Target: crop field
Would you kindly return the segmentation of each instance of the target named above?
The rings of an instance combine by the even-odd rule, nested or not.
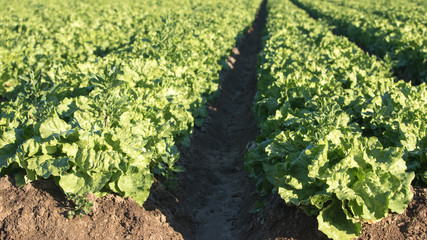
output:
[[[230,1],[174,0],[72,1],[50,0],[0,0],[0,172],[0,239],[348,239],[427,239],[427,6],[424,1],[384,0],[242,0]]]

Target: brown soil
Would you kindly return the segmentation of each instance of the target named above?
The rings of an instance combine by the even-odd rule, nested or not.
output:
[[[284,202],[277,194],[273,196],[270,196],[265,199],[265,206],[261,212],[257,214],[247,215],[246,218],[245,230],[241,239],[249,239],[253,240],[260,239],[284,239],[289,240],[294,239],[321,240],[328,239],[324,234],[317,229],[317,221],[315,217],[305,215],[303,211],[296,207],[287,206]]]
[[[375,224],[364,224],[362,234],[357,240],[368,239],[377,239],[398,240],[402,239],[411,240],[423,240],[427,239],[427,188],[414,188],[414,195],[413,199],[403,214],[391,214]]]
[[[64,195],[51,180],[38,181],[23,187],[16,187],[12,178],[8,177],[0,178],[0,239],[188,239],[327,239],[317,228],[316,217],[306,216],[299,208],[286,206],[277,195],[260,199],[256,193],[254,183],[243,169],[243,158],[248,148],[253,142],[258,131],[251,110],[256,87],[256,57],[261,48],[261,36],[265,23],[264,4],[252,27],[233,50],[233,55],[228,58],[230,69],[221,72],[220,97],[209,108],[209,115],[203,127],[194,129],[190,148],[181,150],[180,164],[187,169],[178,179],[179,186],[173,190],[165,188],[160,182],[153,184],[149,198],[142,208],[131,199],[126,199],[110,194],[100,199],[93,196],[87,197],[95,202],[92,212],[80,218],[68,219],[66,214],[70,207]],[[427,209],[426,204],[427,188],[416,188],[414,199],[403,215],[391,215],[382,221],[371,225],[365,224],[361,239],[427,239]],[[252,214],[248,212],[255,207],[255,201],[265,201],[265,207],[258,213]]]
[[[266,206],[263,213],[264,219],[264,224],[261,224],[262,217],[249,217],[245,227],[251,226],[245,232],[242,239],[273,239],[277,240],[310,239],[320,239],[318,240],[328,239],[323,233],[317,230],[317,222],[315,217],[306,216],[303,211],[295,207],[290,207],[285,205],[278,195],[271,196],[266,199]],[[409,239],[418,240],[422,240],[427,239],[427,188],[414,188],[414,197],[408,207],[403,214],[391,214],[379,222],[372,224],[364,223],[361,235],[357,240],[405,240]]]
[[[48,180],[40,181],[21,187],[16,187],[12,178],[4,177],[0,179],[0,239],[158,239],[158,235],[165,239],[182,239],[181,234],[175,231],[167,221],[166,217],[158,210],[149,211],[141,207],[131,199],[124,199],[118,196],[109,195],[101,199],[88,196],[94,200],[94,206],[91,213],[80,218],[68,219],[66,216],[69,209],[64,195],[53,182]]]

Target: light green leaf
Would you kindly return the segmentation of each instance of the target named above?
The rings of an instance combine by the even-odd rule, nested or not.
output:
[[[54,113],[54,114],[41,123],[40,127],[39,128],[40,136],[44,139],[45,139],[53,135],[56,135],[71,129],[71,126],[67,124],[64,120],[60,119],[56,113]]]
[[[69,169],[69,163],[68,165],[69,158],[65,157],[58,158],[54,158],[51,156],[47,155],[43,155],[41,156],[33,157],[26,160],[28,164],[27,168],[35,171],[37,175],[46,178],[50,177],[51,175],[56,176],[60,176],[61,174]]]
[[[152,175],[148,169],[143,169],[131,168],[128,172],[120,177],[117,183],[119,188],[124,194],[125,197],[132,197],[138,204],[142,205],[149,196],[149,191],[154,180]]]
[[[326,234],[329,237],[335,240],[344,240],[346,239],[351,240],[360,234],[361,228],[361,223],[355,223],[349,220],[344,212],[340,201],[334,199],[331,204],[320,212],[318,218],[317,216],[319,226],[319,230]]]
[[[105,185],[111,177],[112,173],[108,172],[93,172],[89,173],[79,172],[75,172],[73,173],[68,173],[60,176],[59,185],[65,193],[77,195],[84,196],[89,193],[95,193],[100,191]]]

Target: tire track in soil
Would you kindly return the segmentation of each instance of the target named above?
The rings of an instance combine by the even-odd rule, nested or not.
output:
[[[263,2],[252,26],[243,37],[237,47],[233,48],[233,53],[228,62],[230,69],[221,72],[220,95],[209,107],[209,114],[203,127],[194,130],[190,148],[186,151],[182,151],[181,163],[186,169],[179,179],[182,185],[182,192],[186,198],[181,199],[181,204],[191,209],[195,223],[192,230],[191,239],[239,239],[241,235],[238,222],[242,211],[248,211],[246,198],[255,196],[255,185],[244,170],[244,156],[248,147],[255,139],[258,132],[256,123],[251,109],[256,91],[257,79],[257,56],[262,47],[261,40],[262,32],[265,26],[265,9],[266,1]]]

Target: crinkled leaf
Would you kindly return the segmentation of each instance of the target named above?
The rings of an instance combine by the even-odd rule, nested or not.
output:
[[[72,173],[68,173],[60,176],[59,185],[65,193],[77,195],[84,196],[89,193],[95,193],[100,191],[105,185],[109,180],[112,174],[111,172],[92,172],[88,173],[80,172],[74,172]]]
[[[37,175],[46,178],[50,177],[51,175],[55,176],[59,176],[63,173],[69,169],[69,163],[68,165],[69,158],[66,157],[54,158],[51,156],[47,155],[43,155],[41,156],[33,157],[26,160],[28,164],[27,168],[31,170],[34,170]]]
[[[121,176],[120,177],[117,183],[117,185],[122,192],[124,192],[124,197],[132,197],[138,204],[142,205],[149,196],[149,191],[154,180],[152,175],[148,169],[143,169],[131,168],[128,172]]]
[[[319,226],[319,230],[326,234],[329,237],[335,240],[344,240],[346,239],[351,240],[360,234],[361,228],[361,223],[355,223],[348,219],[346,215],[343,210],[341,202],[337,200],[333,200],[331,204],[322,210],[317,217]]]
[[[96,151],[92,149],[82,149],[77,152],[75,159],[76,164],[81,170],[90,171],[109,171],[113,169],[119,169],[119,164],[122,159],[120,155],[116,152],[112,151]]]
[[[60,119],[56,113],[54,113],[54,114],[41,123],[39,128],[40,136],[44,139],[45,139],[53,135],[59,134],[68,130],[71,129],[71,126],[67,124],[64,120]]]

